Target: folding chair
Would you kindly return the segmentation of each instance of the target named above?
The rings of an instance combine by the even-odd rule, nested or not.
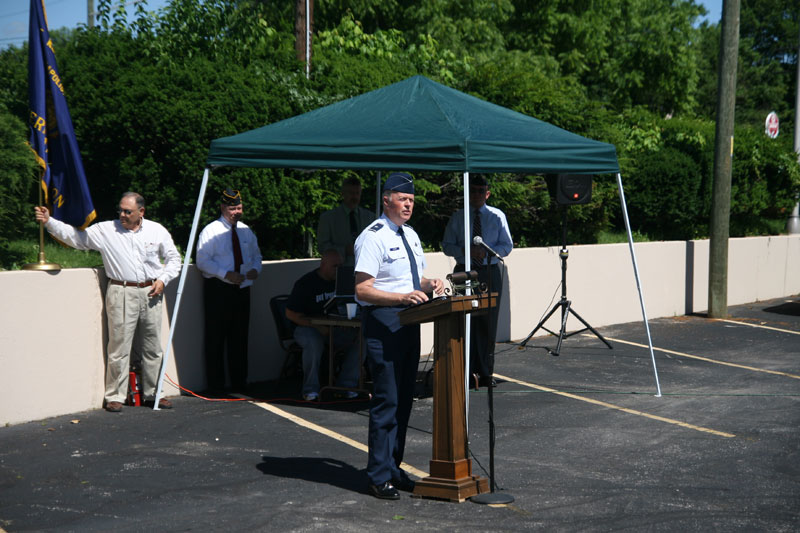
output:
[[[275,296],[270,299],[270,308],[272,313],[281,347],[286,353],[286,357],[282,368],[281,375],[282,379],[295,377],[302,374],[302,348],[295,342],[292,331],[292,325],[286,316],[286,306],[288,302],[289,296],[284,294]]]

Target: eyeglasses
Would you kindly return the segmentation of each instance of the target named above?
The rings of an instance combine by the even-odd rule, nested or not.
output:
[[[118,208],[117,211],[118,215],[120,215],[124,213],[126,216],[130,216],[133,212],[133,210],[128,209],[124,209]]]

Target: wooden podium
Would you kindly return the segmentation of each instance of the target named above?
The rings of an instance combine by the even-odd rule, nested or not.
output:
[[[433,418],[432,457],[430,464],[430,476],[416,482],[413,496],[462,502],[468,498],[489,491],[488,479],[473,475],[471,461],[468,456],[466,427],[464,342],[466,313],[488,308],[488,297],[472,296],[450,297],[439,299],[401,311],[398,316],[403,325],[434,322]],[[497,301],[493,293],[493,305]]]

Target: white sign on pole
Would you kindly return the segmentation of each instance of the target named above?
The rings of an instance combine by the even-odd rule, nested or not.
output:
[[[779,132],[779,119],[777,114],[773,111],[768,114],[766,119],[765,126],[765,131],[766,135],[772,139],[774,139],[778,136]]]

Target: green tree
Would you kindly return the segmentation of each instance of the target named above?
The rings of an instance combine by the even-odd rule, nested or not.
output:
[[[137,3],[132,23],[126,21],[124,0],[98,0],[99,26],[52,33],[92,194],[101,219],[111,217],[120,192],[137,188],[149,201],[148,216],[168,223],[179,245],[186,243],[210,140],[269,124],[419,74],[582,135],[616,145],[634,225],[658,238],[685,238],[704,235],[708,209],[708,178],[711,168],[716,79],[717,25],[692,25],[702,9],[691,0],[596,2],[589,0],[459,0],[317,1],[312,76],[307,80],[294,53],[294,4],[246,0],[173,0],[155,15]],[[787,127],[777,141],[769,142],[762,134],[764,107],[778,110],[785,126],[791,122],[788,106],[797,32],[797,7],[788,0],[743,3],[743,47],[736,142],[732,232],[767,232],[760,220],[782,216],[799,177]],[[346,175],[359,175],[368,207],[374,207],[375,173],[340,171],[301,172],[290,169],[214,168],[200,223],[216,218],[219,189],[228,185],[241,189],[246,199],[246,220],[256,228],[266,258],[303,256],[312,250],[318,214],[338,203],[339,182]],[[535,174],[491,175],[493,203],[506,211],[517,245],[559,244],[560,210],[550,199],[545,177]],[[437,249],[446,220],[460,205],[461,174],[417,173],[418,200],[413,221],[428,249]],[[595,176],[592,203],[569,208],[571,242],[593,242],[598,230],[622,228],[615,175]],[[27,51],[25,47],[0,50],[0,102],[19,122],[10,131],[27,121]],[[11,221],[20,216],[0,202],[0,217]],[[781,82],[769,88],[764,85],[773,77]]]
[[[606,2],[554,0],[516,0],[514,15],[505,27],[509,46],[551,56],[557,60],[563,75],[575,74],[589,91],[589,96],[618,106],[643,105],[662,114],[689,111],[693,108],[697,81],[696,54],[692,45],[696,33],[691,24],[703,10],[691,0],[623,0],[616,2]]]
[[[3,169],[3,178],[0,182],[0,254],[5,255],[7,241],[26,237],[35,238],[32,206],[37,180],[37,165],[32,151],[26,141],[27,126],[0,105],[0,159]]]
[[[767,114],[775,110],[781,118],[783,135],[791,135],[794,118],[795,81],[797,61],[798,34],[800,34],[800,4],[792,0],[743,0],[741,4],[739,57],[737,72],[736,124],[763,125]],[[720,28],[718,24],[711,25],[705,24],[699,28],[699,38],[697,44],[701,77],[698,94],[698,112],[707,117],[714,117],[716,110],[717,73]]]
[[[214,60],[219,59],[245,66],[268,60],[274,66],[278,64],[287,67],[295,62],[293,51],[294,41],[290,3],[269,3],[256,0],[171,0],[158,16],[153,17],[141,10],[131,27],[103,24],[102,29],[106,32],[135,34],[145,45],[143,53],[161,62],[172,63],[198,56]],[[100,6],[110,4],[112,0],[100,0]]]

